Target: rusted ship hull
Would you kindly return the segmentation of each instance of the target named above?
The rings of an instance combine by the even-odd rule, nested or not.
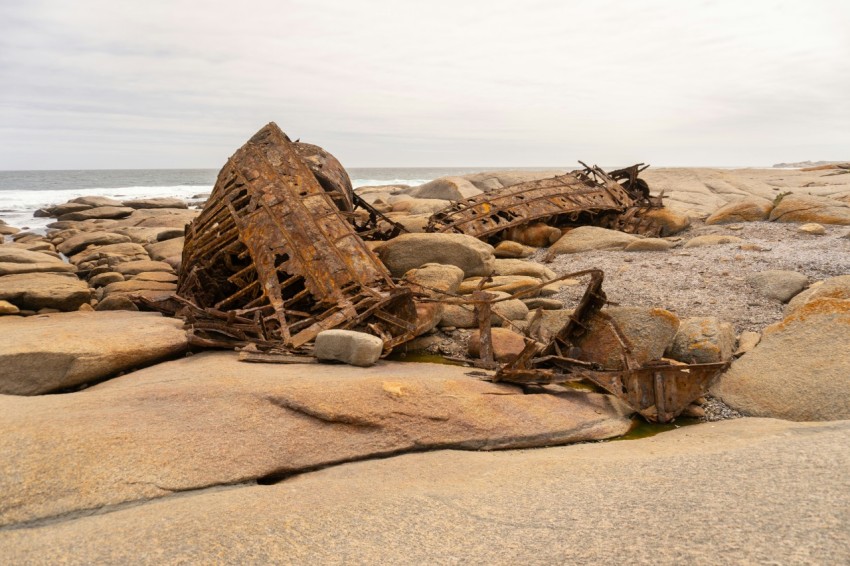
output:
[[[485,193],[453,204],[432,216],[426,229],[430,232],[450,232],[466,234],[486,241],[495,241],[508,229],[540,220],[554,226],[590,224],[618,229],[629,232],[656,236],[661,228],[640,219],[640,211],[662,206],[659,198],[651,198],[645,183],[639,179],[640,164],[608,174],[598,168],[592,167],[547,179],[536,180],[508,187],[495,194]]]
[[[209,346],[236,346],[254,344],[264,349],[279,348],[296,350],[311,342],[320,331],[332,328],[360,329],[382,337],[387,349],[412,337],[416,316],[410,291],[394,285],[387,270],[358,236],[345,213],[355,207],[340,175],[329,174],[323,186],[288,137],[273,122],[262,129],[231,157],[221,171],[204,211],[187,229],[177,296],[196,342]]]

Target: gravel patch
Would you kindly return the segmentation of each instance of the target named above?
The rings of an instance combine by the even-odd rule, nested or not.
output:
[[[747,274],[768,270],[791,270],[806,274],[811,282],[850,273],[850,240],[844,237],[849,229],[845,226],[826,226],[826,235],[818,236],[799,233],[797,224],[757,222],[718,226],[708,226],[698,222],[676,237],[677,247],[665,252],[639,252],[603,251],[561,255],[546,265],[560,275],[592,268],[601,268],[605,273],[604,289],[610,302],[626,306],[660,307],[671,311],[681,318],[700,316],[713,316],[732,323],[738,333],[747,330],[760,332],[768,325],[781,320],[783,303],[758,295],[746,281]],[[735,235],[745,241],[738,243],[683,249],[682,245],[691,238],[707,234]],[[584,284],[564,289],[554,297],[564,302],[567,308],[574,307],[584,290]],[[531,259],[542,264],[545,250],[540,250]]]

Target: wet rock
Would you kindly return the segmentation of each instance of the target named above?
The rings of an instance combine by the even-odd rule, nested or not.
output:
[[[808,285],[808,279],[805,275],[798,272],[783,270],[770,270],[751,274],[747,276],[747,282],[761,295],[765,297],[783,302],[787,302],[792,298],[803,290]]]
[[[581,226],[566,233],[555,243],[550,248],[547,256],[550,260],[556,255],[577,253],[596,250],[622,250],[629,244],[640,239],[636,236],[613,230],[591,226]]]
[[[768,220],[773,207],[773,202],[765,198],[754,196],[749,196],[728,203],[720,208],[708,217],[705,222],[709,225]]]
[[[850,419],[850,357],[845,354],[850,351],[850,299],[819,298],[806,303],[782,321],[767,328],[757,347],[737,360],[712,389],[712,393],[733,408],[747,415],[771,417],[799,421]]]
[[[404,234],[389,241],[377,248],[377,252],[381,260],[395,277],[400,277],[408,271],[422,266],[428,263],[436,263],[456,266],[462,269],[466,277],[489,275],[494,269],[495,259],[492,246],[470,236],[459,234]]]
[[[367,367],[375,364],[381,355],[383,347],[383,341],[379,338],[367,333],[338,329],[333,329],[320,332],[315,338],[314,354],[316,358],[320,360],[339,361],[354,366]]]
[[[825,298],[850,299],[850,275],[842,275],[817,282],[807,289],[794,296],[786,307],[784,313],[786,317],[792,314],[807,303],[816,299]]]
[[[719,321],[716,317],[695,317],[682,320],[674,339],[666,353],[667,357],[686,363],[708,363],[725,361],[731,358],[732,354],[735,350],[735,333],[731,324]]]
[[[35,395],[106,378],[118,372],[150,363],[178,354],[187,348],[188,342],[180,320],[163,317],[156,313],[96,312],[74,312],[24,318],[5,317],[0,320],[0,392],[6,395]]]
[[[692,238],[685,243],[683,247],[687,249],[690,248],[737,243],[743,242],[744,240],[736,236],[717,234],[707,234]]]
[[[771,221],[846,225],[850,224],[850,204],[825,197],[806,195],[789,194],[784,196],[772,211],[770,217]]]
[[[354,460],[429,449],[490,450],[544,446],[614,437],[624,433],[631,426],[621,406],[606,395],[570,391],[557,395],[525,395],[519,388],[486,382],[466,375],[468,368],[419,364],[379,364],[371,368],[319,364],[309,365],[250,364],[239,362],[233,352],[211,352],[160,364],[76,393],[28,398],[0,396],[0,453],[6,455],[0,485],[4,504],[0,510],[0,524],[8,525],[125,503],[143,501],[213,486],[238,484],[269,476],[290,474]]]
[[[6,300],[21,309],[37,311],[43,308],[52,308],[64,311],[76,311],[81,304],[89,302],[90,298],[90,291],[88,285],[72,274],[58,273],[26,273],[20,274],[7,275],[0,277],[0,300]]]
[[[492,350],[495,361],[502,363],[512,361],[521,353],[525,346],[525,340],[523,336],[508,329],[502,328],[491,328],[491,338]],[[480,357],[481,340],[479,331],[475,330],[470,336],[468,344],[468,352],[471,357],[476,358]]]
[[[70,257],[79,253],[91,246],[100,246],[130,242],[132,240],[128,236],[120,234],[100,231],[92,232],[81,232],[71,236],[57,245],[57,250],[63,254]]]

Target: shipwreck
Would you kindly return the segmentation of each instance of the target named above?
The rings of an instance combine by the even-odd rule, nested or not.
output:
[[[585,380],[620,398],[650,421],[670,421],[703,392],[726,364],[687,365],[658,360],[639,365],[630,357],[630,346],[612,320],[608,320],[620,340],[623,368],[612,370],[584,358],[581,345],[592,317],[605,317],[602,307],[606,304],[601,271],[591,270],[562,277],[590,275],[590,284],[566,325],[543,346],[529,338],[525,350],[513,361],[500,366],[493,361],[490,326],[494,303],[504,300],[479,288],[470,297],[427,292],[394,280],[368,244],[368,240],[386,240],[406,231],[355,194],[345,168],[330,154],[318,146],[292,141],[272,122],[258,132],[227,161],[201,214],[187,227],[176,296],[157,307],[185,319],[194,346],[242,349],[242,360],[269,362],[305,361],[319,332],[336,328],[358,330],[382,339],[385,353],[412,339],[420,328],[416,304],[432,302],[463,304],[474,308],[481,336],[481,357],[473,364],[496,372],[485,379],[519,384],[525,387]],[[642,164],[610,172],[585,165],[584,169],[547,179],[526,182],[454,203],[431,217],[426,231],[461,233],[494,243],[512,228],[539,221],[555,226],[593,224],[651,236],[661,232],[645,212],[662,207],[661,197],[651,196],[647,184],[639,176]],[[517,298],[535,291],[527,289],[508,298]]]
[[[355,206],[349,178],[337,161],[317,147],[294,144],[273,122],[263,128],[230,158],[220,173],[207,204],[200,216],[187,227],[176,300],[183,304],[180,313],[188,323],[192,342],[202,346],[227,347],[254,345],[266,349],[280,348],[297,352],[323,330],[336,328],[364,330],[383,338],[386,350],[413,337],[416,315],[410,290],[396,285],[387,270],[355,231],[351,220]]]

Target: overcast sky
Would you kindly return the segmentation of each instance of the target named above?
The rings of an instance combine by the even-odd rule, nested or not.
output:
[[[850,160],[850,4],[847,0],[769,1],[650,1],[492,0],[362,1],[0,0],[0,169],[169,168],[218,167],[261,126],[273,120],[292,137],[324,146],[349,167],[388,166],[570,166],[578,159],[611,165],[642,161],[658,165],[767,165],[786,160]]]

